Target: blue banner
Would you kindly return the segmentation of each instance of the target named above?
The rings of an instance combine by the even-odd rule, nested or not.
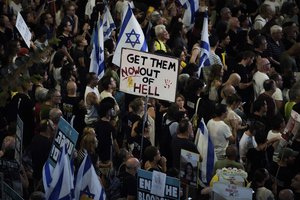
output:
[[[137,199],[140,200],[153,199],[157,199],[164,200],[162,199],[175,200],[179,200],[180,198],[180,180],[172,177],[166,177],[166,183],[165,188],[164,197],[160,197],[152,194],[150,193],[151,189],[152,179],[152,172],[139,169],[138,172],[137,182],[138,180],[137,189]]]

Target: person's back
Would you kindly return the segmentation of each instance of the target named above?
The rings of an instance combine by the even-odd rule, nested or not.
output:
[[[180,169],[180,158],[179,160],[181,153],[181,149],[185,149],[185,150],[193,152],[198,153],[197,147],[196,146],[193,142],[189,140],[189,138],[193,133],[192,128],[192,124],[186,119],[184,119],[180,121],[178,127],[178,132],[176,136],[174,137],[173,137],[171,145],[172,151],[172,157],[176,159],[173,159],[173,167],[177,169]]]

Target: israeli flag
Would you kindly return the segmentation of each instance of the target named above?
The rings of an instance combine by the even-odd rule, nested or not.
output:
[[[140,51],[148,52],[148,47],[145,38],[144,34],[138,22],[133,14],[132,10],[129,5],[123,7],[127,11],[122,13],[124,13],[121,27],[117,44],[113,58],[112,62],[116,65],[120,67],[121,53],[121,49],[123,48],[127,48],[134,49]]]
[[[103,29],[104,41],[105,41],[109,39],[113,30],[117,28],[116,27],[114,22],[112,16],[108,7],[106,7],[103,17]]]
[[[105,66],[104,55],[104,45],[103,26],[103,21],[100,19],[99,19],[94,28],[93,33],[93,37],[92,35],[93,41],[92,39],[93,48],[90,56],[91,62],[90,60],[90,65],[89,72],[95,72],[98,76],[99,79],[103,78]]]
[[[46,199],[67,200],[73,200],[74,198],[74,175],[71,166],[68,154],[66,149],[66,145],[65,144],[62,148],[58,161],[54,169],[51,169],[50,163],[46,162],[43,168],[43,181],[45,192]]]
[[[195,13],[198,11],[199,7],[199,0],[187,0],[183,5],[183,6],[185,9],[184,15],[182,20],[183,24],[188,28],[186,29],[191,29],[193,26],[195,22]],[[180,1],[180,3],[183,3],[185,1]]]
[[[87,152],[82,163],[81,164],[77,174],[75,189],[75,199],[86,199],[101,200],[105,200],[106,196],[103,188],[100,182],[93,166],[90,158]]]
[[[214,164],[217,160],[216,155],[214,150],[214,146],[209,135],[208,130],[202,117],[196,136],[195,143],[199,152],[203,159],[200,168],[201,174],[200,178],[201,182],[207,185],[209,184],[212,178],[214,166]]]
[[[200,48],[200,56],[199,65],[198,76],[200,76],[201,70],[203,66],[209,66],[210,64],[209,60],[210,52],[209,36],[208,33],[208,14],[206,10],[205,12],[202,31],[201,37]]]

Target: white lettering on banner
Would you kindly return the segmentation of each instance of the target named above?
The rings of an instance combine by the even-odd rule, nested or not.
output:
[[[139,177],[138,182],[138,188],[141,189],[146,192],[151,190],[151,186],[152,180],[147,179]],[[164,192],[166,197],[178,198],[178,193],[179,195],[178,188],[170,185],[168,185],[166,184],[165,188],[165,192]],[[154,199],[163,199],[165,198],[160,198],[154,195],[141,193],[143,194],[143,198],[140,199],[152,198],[152,196],[156,198]]]
[[[139,191],[138,194],[138,200],[168,200],[165,198],[156,196],[146,193]]]

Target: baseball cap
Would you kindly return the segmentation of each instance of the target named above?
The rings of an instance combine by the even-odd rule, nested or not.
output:
[[[286,148],[282,149],[279,153],[279,159],[282,159],[290,157],[295,157],[300,153],[296,151],[295,151],[290,148]]]

